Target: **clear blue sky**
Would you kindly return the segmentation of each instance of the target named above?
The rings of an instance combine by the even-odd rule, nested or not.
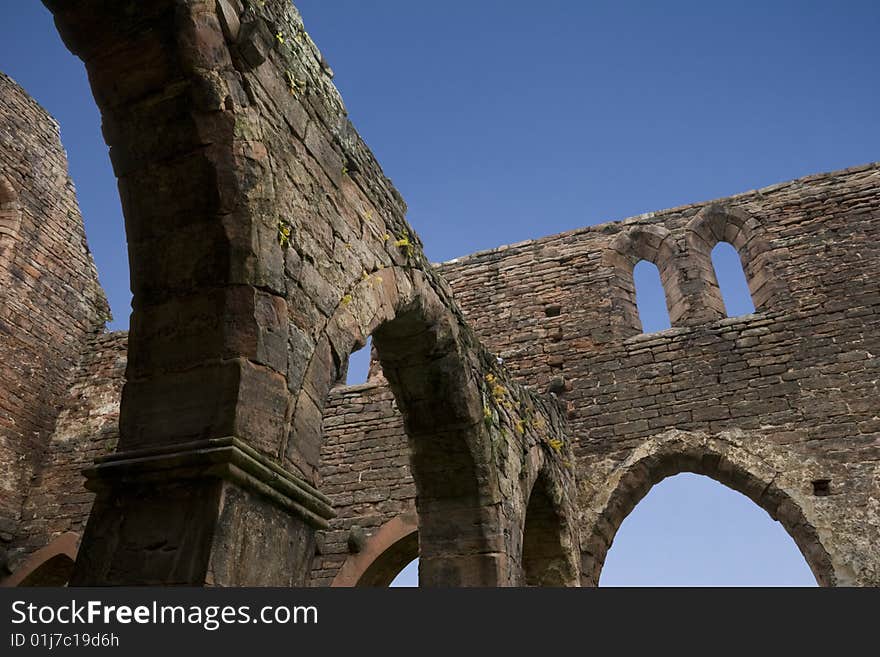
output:
[[[691,202],[720,197],[812,173],[880,160],[879,3],[866,1],[836,2],[795,1],[687,2],[452,0],[440,3],[405,0],[299,0],[307,27],[331,64],[353,120],[409,203],[409,220],[425,241],[428,255],[437,262],[503,244]],[[635,572],[646,585],[673,577],[677,583],[792,583],[784,577],[783,557],[769,557],[765,544],[777,526],[762,511],[726,490],[684,475],[656,487],[623,526],[610,556],[602,583],[628,583]],[[127,260],[118,195],[82,65],[63,48],[41,3],[6,1],[0,68],[17,80],[60,121],[93,251],[116,318],[113,328],[127,327],[129,307]],[[662,327],[662,300],[655,296],[646,319]],[[739,534],[762,550],[759,560],[730,537]],[[683,547],[661,551],[682,556],[665,562],[657,549],[675,538]],[[699,537],[710,534],[727,537],[710,550]],[[625,541],[635,546],[630,562],[620,563]],[[687,516],[692,532],[681,534],[674,521]],[[790,544],[786,559],[804,562]],[[707,511],[708,500],[717,492],[717,506]],[[762,525],[747,525],[750,512]],[[642,521],[644,507],[655,522]]]

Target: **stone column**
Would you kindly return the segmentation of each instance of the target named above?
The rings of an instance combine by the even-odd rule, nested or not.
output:
[[[71,585],[135,585],[139,584],[296,585],[305,583],[314,549],[314,530],[333,515],[326,501],[303,475],[277,465],[289,418],[287,319],[283,257],[270,213],[273,192],[267,149],[258,136],[258,116],[249,105],[243,81],[232,60],[215,0],[154,0],[132,3],[103,0],[45,0],[68,47],[84,61],[99,106],[124,209],[129,250],[133,298],[127,380],[122,399],[118,452],[89,470],[89,487],[98,491]]]

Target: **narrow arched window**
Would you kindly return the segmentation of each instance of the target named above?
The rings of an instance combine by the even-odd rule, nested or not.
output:
[[[727,317],[734,317],[754,313],[755,308],[739,253],[732,244],[725,242],[719,242],[712,251],[711,256],[717,282],[720,289]]]
[[[647,260],[642,260],[634,266],[633,275],[636,297],[636,303],[643,333],[652,333],[670,328],[671,324],[666,295],[661,279],[658,267]]]
[[[364,347],[350,354],[348,361],[347,370],[345,378],[345,384],[349,386],[358,385],[368,382],[369,377],[369,373],[371,361],[372,343],[372,336],[368,337]]]

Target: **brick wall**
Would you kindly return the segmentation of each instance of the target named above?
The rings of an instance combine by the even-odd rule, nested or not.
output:
[[[394,404],[394,397],[380,376],[358,386],[335,388],[330,394],[325,412],[325,438],[322,448],[322,490],[332,499],[339,516],[333,523],[332,529],[323,533],[319,541],[313,576],[313,586],[328,586],[350,553],[348,545],[353,526],[372,536],[385,523],[402,514],[414,511],[416,490],[409,468],[409,450],[402,419]]]
[[[39,466],[55,422],[62,394],[67,390],[69,373],[76,363],[86,337],[103,326],[108,309],[85,238],[83,226],[56,122],[10,79],[0,73],[0,369],[0,548],[7,551],[19,535],[17,527],[23,498]]]
[[[96,457],[112,453],[117,443],[119,404],[126,363],[127,335],[124,331],[93,336],[87,344],[83,357],[72,378],[54,429],[42,467],[33,480],[22,511],[20,548],[22,555],[31,553],[66,532],[82,533],[95,495],[84,488],[83,469],[91,465]]]

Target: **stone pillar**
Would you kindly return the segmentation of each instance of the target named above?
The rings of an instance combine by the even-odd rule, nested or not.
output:
[[[314,528],[325,528],[332,513],[327,497],[236,438],[224,438],[147,449],[122,451],[101,459],[87,473],[90,488],[99,492],[85,534],[71,585],[146,585],[303,586],[308,579],[310,565],[315,549]]]
[[[332,510],[304,475],[278,466],[290,411],[284,257],[276,236],[277,217],[271,216],[273,190],[267,146],[259,140],[259,114],[250,107],[242,76],[233,63],[215,0],[152,0],[135,4],[105,0],[45,0],[68,47],[84,61],[99,106],[124,209],[130,258],[133,298],[127,379],[122,398],[118,452],[89,471],[89,486],[100,493],[88,523],[72,585],[115,585],[138,584],[296,585],[305,583],[314,547],[314,528],[325,526]]]

